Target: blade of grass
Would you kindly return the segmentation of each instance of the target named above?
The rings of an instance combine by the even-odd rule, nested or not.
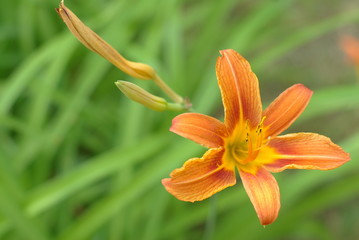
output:
[[[162,231],[163,227],[163,221],[166,221],[164,215],[165,215],[165,211],[169,201],[170,196],[160,185],[160,188],[157,188],[154,192],[151,197],[152,197],[151,202],[155,204],[154,205],[150,207],[149,219],[146,222],[146,226],[145,224],[143,234],[141,239],[146,240],[155,240],[159,239],[159,233]]]
[[[58,116],[54,121],[42,134],[37,136],[37,140],[26,145],[16,158],[16,161],[18,169],[22,170],[33,160],[35,155],[40,153],[45,150],[46,159],[50,159],[56,151],[64,138],[66,133],[70,130],[71,123],[75,121],[80,112],[87,102],[91,94],[101,79],[101,77],[108,68],[109,66],[105,61],[97,62],[97,59],[95,55],[91,55],[84,65],[84,66],[92,68],[92,72],[84,72],[82,79],[88,79],[84,82],[78,82],[71,99],[70,104],[63,107]],[[42,148],[44,144],[48,145],[49,147],[45,149]]]
[[[203,72],[209,72],[202,69],[208,66],[214,66],[209,64],[208,59],[212,57],[214,53],[208,50],[216,49],[215,46],[219,44],[219,42],[223,41],[223,32],[231,31],[227,27],[223,29],[223,25],[227,25],[228,15],[231,9],[235,8],[235,5],[240,3],[237,1],[231,1],[225,0],[223,1],[217,1],[213,4],[205,6],[206,5],[202,6],[202,9],[206,9],[205,14],[199,15],[204,17],[200,21],[201,26],[196,26],[194,21],[192,28],[195,28],[198,33],[198,38],[189,49],[191,55],[188,61],[187,67],[188,75],[193,79],[198,79],[203,78]],[[199,85],[197,81],[192,81],[188,83],[190,87],[188,88],[193,89]],[[196,9],[193,14],[198,14]],[[221,32],[221,34],[217,33]]]
[[[345,85],[341,86],[338,86],[319,90],[314,92],[313,96],[308,106],[302,115],[300,116],[299,121],[305,121],[316,116],[324,115],[333,112],[343,110],[352,110],[359,109],[359,99],[358,95],[359,91],[359,85]]]
[[[5,86],[7,90],[0,96],[0,115],[1,117],[6,115],[12,107],[21,94],[26,88],[32,79],[35,74],[43,67],[46,62],[53,58],[53,57],[62,46],[66,45],[70,41],[76,41],[67,34],[64,34],[57,37],[51,42],[43,46],[38,50],[28,57],[10,76],[7,81],[8,82]]]
[[[0,210],[3,215],[6,216],[7,220],[11,222],[11,227],[15,229],[17,234],[23,238],[26,239],[40,240],[44,240],[48,239],[44,230],[40,226],[37,222],[25,215],[20,203],[12,195],[7,189],[7,186],[4,186],[4,183],[0,182],[0,196],[1,194],[0,203]]]
[[[183,26],[181,22],[184,17],[181,14],[181,6],[179,5],[179,1],[167,1],[166,12],[166,23],[165,30],[167,33],[164,40],[164,60],[166,63],[166,69],[167,71],[166,78],[170,84],[175,86],[177,91],[182,95],[188,87],[184,79],[189,79],[186,75],[185,67],[184,62],[185,64],[184,47],[184,31]]]
[[[20,36],[18,37],[19,45],[22,49],[22,51],[24,55],[30,53],[35,47],[35,36],[34,25],[35,27],[34,20],[34,9],[33,5],[26,1],[24,2],[18,6],[18,32]]]
[[[164,153],[160,155],[157,159],[153,160],[149,166],[138,172],[132,183],[126,186],[126,188],[107,197],[99,201],[85,213],[66,231],[57,239],[75,240],[86,239],[92,235],[94,230],[101,226],[111,218],[113,214],[125,207],[127,204],[135,199],[145,192],[153,183],[157,181],[159,182],[164,173],[175,166],[178,161],[183,161],[183,149],[186,149],[186,155],[190,156],[194,154],[194,152],[198,151],[198,146],[182,142],[181,144],[176,144],[173,148],[173,146]],[[178,156],[182,156],[179,159]]]
[[[263,53],[259,58],[255,59],[252,63],[256,68],[262,68],[266,63],[271,62],[278,58],[283,56],[287,53],[295,48],[300,46],[316,38],[345,25],[359,21],[359,10],[356,9],[351,11],[337,14],[319,22],[315,23],[310,26],[306,26],[301,30],[297,31],[293,34],[284,39],[276,46],[271,47],[268,51]]]
[[[143,156],[150,155],[156,152],[164,145],[165,141],[159,141],[159,139],[166,139],[165,135],[161,134],[156,136],[152,136],[146,139],[140,144],[141,148],[141,151],[137,151],[137,146],[126,149],[121,148],[115,149],[89,160],[86,164],[60,176],[53,180],[49,181],[33,191],[27,198],[26,211],[32,216],[36,215],[44,211],[48,208],[52,207],[60,201],[79,190],[88,186],[92,183],[119,171],[119,169],[127,167],[129,164],[133,164],[138,161],[143,160]],[[122,157],[121,161],[115,160]]]

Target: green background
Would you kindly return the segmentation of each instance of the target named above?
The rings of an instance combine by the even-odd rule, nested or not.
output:
[[[352,160],[341,167],[332,171],[288,170],[274,175],[280,185],[282,206],[276,223],[262,228],[241,183],[229,188],[202,202],[191,203],[181,202],[165,191],[160,181],[174,169],[181,166],[188,158],[201,156],[205,149],[168,131],[173,117],[179,113],[167,112],[154,112],[126,98],[113,84],[117,80],[131,81],[159,96],[166,97],[152,82],[134,79],[124,74],[103,59],[81,45],[70,33],[55,11],[59,1],[49,0],[16,0],[2,2],[0,12],[0,239],[66,240],[137,239],[211,240],[219,239],[359,239],[359,82],[354,67],[341,51],[339,44],[342,35],[359,36],[359,3],[355,1],[326,0],[310,1],[273,0],[269,1],[197,0],[69,0],[65,3],[80,18],[128,59],[146,63],[154,67],[165,81],[182,96],[188,96],[197,112],[223,118],[223,111],[215,75],[215,62],[220,49],[233,48],[248,59],[259,79],[263,103],[266,105],[285,89],[296,83],[302,83],[315,92],[306,110],[287,132],[315,132],[328,136],[351,154]]]

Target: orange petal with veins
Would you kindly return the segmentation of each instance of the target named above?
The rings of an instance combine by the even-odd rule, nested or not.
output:
[[[226,169],[222,164],[223,148],[209,149],[202,158],[194,158],[187,161],[182,168],[176,169],[170,174],[170,178],[163,179],[162,183],[168,192],[172,194],[180,200],[189,202],[200,201],[207,198],[220,191],[236,183],[235,173],[233,169]]]
[[[290,134],[276,137],[270,140],[268,146],[276,150],[275,162],[264,165],[266,169],[272,172],[279,172],[288,169],[309,169],[328,170],[336,168],[342,165],[346,162],[350,160],[350,156],[339,146],[335,144],[327,137],[318,134],[310,133],[298,133],[294,134]]]
[[[254,206],[255,210],[262,225],[267,225],[273,223],[277,217],[280,207],[280,195],[279,188],[277,182],[271,173],[261,167],[255,174],[248,173],[241,170],[239,170],[242,181],[246,191],[251,201]]]
[[[249,62],[235,51],[231,49],[219,51],[223,55],[217,59],[216,71],[219,85],[221,91],[223,104],[225,111],[225,123],[229,129],[233,129],[238,122],[243,122],[248,121],[252,127],[257,126],[261,120],[262,106],[260,97],[258,80],[256,76],[252,71]]]
[[[206,115],[195,113],[186,113],[179,115],[172,120],[172,126],[169,130],[181,136],[189,139],[206,147],[211,148],[215,148],[223,146],[223,139],[226,135],[226,129],[223,123],[216,119],[212,117]]]
[[[262,115],[266,117],[264,121],[265,132],[266,136],[275,136],[279,134],[288,128],[299,116],[304,110],[308,104],[313,92],[301,84],[296,84],[286,90],[277,97],[266,109]]]

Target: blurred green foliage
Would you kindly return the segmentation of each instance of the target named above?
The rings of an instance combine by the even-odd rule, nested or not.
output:
[[[148,240],[167,239],[247,239],[359,239],[359,86],[354,67],[347,63],[338,46],[338,40],[341,34],[358,34],[359,18],[359,4],[355,1],[330,0],[308,1],[272,0],[268,1],[202,0],[108,0],[66,1],[67,5],[88,25],[129,59],[146,63],[154,67],[166,82],[182,95],[190,98],[196,111],[221,118],[223,112],[215,76],[215,61],[220,49],[233,48],[248,59],[259,78],[263,100],[269,102],[288,86],[300,82],[313,89],[314,95],[306,111],[287,132],[312,131],[327,135],[351,154],[352,160],[340,168],[328,172],[288,170],[275,175],[281,188],[282,209],[276,222],[264,228],[260,225],[253,208],[240,183],[219,193],[207,200],[193,204],[179,201],[164,190],[160,180],[190,157],[201,156],[205,149],[168,131],[174,113],[156,113],[125,98],[113,84],[118,79],[131,81],[162,97],[158,88],[149,82],[130,78],[84,47],[72,36],[54,10],[59,2],[52,0],[17,0],[1,2],[0,15],[0,239],[62,240],[103,239],[144,239]]]

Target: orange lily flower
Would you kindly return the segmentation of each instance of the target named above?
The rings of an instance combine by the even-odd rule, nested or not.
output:
[[[347,57],[351,60],[354,65],[359,66],[359,41],[353,37],[349,36],[343,36],[341,39],[341,46],[344,52],[346,53]]]
[[[252,71],[248,62],[238,53],[231,49],[220,51],[222,56],[217,59],[216,71],[223,102],[225,113],[224,123],[212,117],[196,113],[184,113],[174,118],[170,130],[175,133],[209,148],[202,158],[194,158],[187,161],[183,167],[176,169],[170,174],[171,178],[162,179],[162,182],[167,191],[180,200],[193,202],[203,200],[224,189],[236,183],[235,169],[237,168],[244,187],[253,205],[262,225],[272,224],[277,217],[280,207],[280,195],[277,182],[270,172],[278,172],[288,169],[312,169],[327,170],[339,167],[350,159],[349,155],[340,147],[331,142],[329,138],[313,133],[297,133],[277,136],[290,126],[306,107],[312,95],[312,91],[301,84],[294,85],[286,90],[263,111],[261,102],[257,77]]]

